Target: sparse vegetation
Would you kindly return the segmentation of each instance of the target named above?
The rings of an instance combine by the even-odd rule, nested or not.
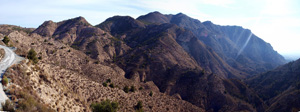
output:
[[[36,111],[41,112],[55,112],[44,105],[40,103],[32,96],[26,93],[22,92],[20,94],[22,98],[23,99],[19,101],[17,111],[20,112],[32,112]]]
[[[3,41],[7,46],[10,40],[7,36],[5,36],[2,41]]]
[[[28,53],[27,58],[30,59],[35,65],[38,61],[38,58],[36,56],[37,54],[34,49],[30,49]]]
[[[6,103],[1,103],[2,109],[3,111],[14,112],[15,112],[14,107],[13,101],[12,103],[8,98],[5,102]]]
[[[103,101],[100,103],[92,103],[90,106],[93,112],[117,112],[118,108],[118,103],[114,101],[111,101],[107,99],[108,100]]]

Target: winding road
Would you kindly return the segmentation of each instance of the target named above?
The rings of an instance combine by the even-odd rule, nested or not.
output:
[[[4,74],[7,68],[16,63],[17,63],[22,60],[22,58],[18,56],[18,55],[14,53],[13,48],[5,47],[7,46],[0,45],[0,48],[4,49],[5,53],[4,57],[1,60],[0,65],[1,81],[2,81],[3,74]],[[0,103],[5,102],[6,99],[8,99],[7,95],[4,93],[2,83],[0,83]]]

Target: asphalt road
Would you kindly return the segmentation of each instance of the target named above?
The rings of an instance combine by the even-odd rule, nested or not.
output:
[[[18,55],[14,53],[13,49],[5,46],[0,45],[0,48],[4,49],[5,53],[4,57],[1,59],[0,66],[1,80],[2,82],[2,77],[7,68],[16,63],[20,61],[21,61],[21,59]],[[7,95],[4,93],[2,83],[0,83],[0,103],[5,102],[6,99],[8,99]]]

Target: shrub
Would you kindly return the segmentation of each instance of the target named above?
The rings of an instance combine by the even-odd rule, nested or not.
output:
[[[129,92],[129,87],[127,86],[126,85],[123,89],[124,92],[127,93]]]
[[[6,35],[2,41],[7,45],[8,45],[8,43],[10,40]]]
[[[92,103],[90,106],[93,112],[117,112],[118,108],[118,103],[113,101],[111,101],[107,99],[108,100],[103,101],[100,103]]]
[[[8,83],[8,79],[5,75],[2,80],[2,84],[6,86]]]
[[[20,112],[53,112],[55,111],[42,104],[38,102],[36,98],[33,96],[27,93],[22,92],[21,94],[20,92],[20,94],[22,98],[22,100],[19,100],[17,111]]]
[[[106,82],[109,83],[111,82],[111,79],[107,79]]]
[[[5,102],[6,103],[1,103],[2,109],[3,111],[14,112],[15,110],[14,109],[14,105],[11,101],[7,99]]]
[[[28,60],[29,58],[35,65],[38,61],[38,58],[36,57],[37,53],[33,50],[35,49],[30,49],[27,55]]]
[[[113,83],[109,85],[109,87],[114,88],[115,87]]]
[[[107,83],[105,81],[102,85],[105,87],[107,87]]]
[[[142,101],[138,101],[137,105],[135,107],[137,111],[138,112],[143,112],[143,108]]]
[[[140,87],[139,90],[142,90],[143,88],[144,87]]]
[[[153,92],[151,91],[150,90],[149,96],[153,96]]]
[[[134,86],[131,86],[130,90],[131,92],[135,92],[135,90],[136,90]]]

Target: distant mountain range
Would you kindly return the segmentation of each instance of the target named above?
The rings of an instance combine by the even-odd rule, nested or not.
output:
[[[121,89],[130,82],[145,88],[145,90],[135,93],[142,100],[146,100],[149,96],[143,96],[145,92],[152,91],[158,94],[164,93],[166,95],[171,96],[170,100],[164,100],[167,102],[171,100],[176,104],[182,101],[188,101],[183,106],[177,107],[182,109],[191,108],[201,111],[223,111],[229,112],[236,111],[257,111],[261,112],[266,111],[288,111],[300,109],[299,103],[297,99],[292,101],[293,105],[284,105],[293,97],[297,97],[299,89],[296,84],[299,82],[299,75],[297,71],[300,66],[297,61],[282,65],[287,62],[280,54],[273,50],[272,46],[252,33],[249,29],[245,29],[239,26],[223,26],[214,24],[209,21],[202,22],[198,20],[181,13],[174,15],[170,14],[166,15],[159,12],[152,12],[135,19],[129,16],[114,16],[95,26],[88,23],[83,17],[79,17],[59,22],[47,21],[26,36],[38,42],[36,46],[29,46],[29,43],[25,44],[20,41],[14,44],[19,47],[21,51],[26,52],[28,47],[33,47],[37,49],[48,48],[44,46],[52,45],[57,47],[66,46],[71,49],[70,53],[76,54],[77,58],[70,56],[68,60],[81,60],[72,65],[70,61],[59,60],[56,65],[63,66],[62,68],[74,71],[79,71],[77,75],[85,78],[89,81],[94,81],[101,84],[104,80],[103,77],[115,77],[114,81],[118,82]],[[47,53],[41,55],[46,58],[38,64],[51,63],[56,60],[51,49],[44,51]],[[87,100],[87,104],[107,97],[95,94],[97,93],[88,93],[88,96],[81,98]],[[119,102],[125,102],[134,96],[127,96],[122,92],[116,92],[124,98]],[[58,50],[56,56],[63,58],[69,52]],[[151,111],[155,108],[159,110],[157,106],[152,108],[149,102],[144,105],[145,110]],[[122,111],[133,109],[127,106],[132,104],[122,104]],[[2,29],[9,28],[4,26],[0,28],[0,33],[8,35],[12,32],[6,32]],[[152,102],[163,102],[163,99],[158,99],[158,95]],[[94,90],[112,91],[101,87]],[[176,112],[176,106],[171,106],[169,109]],[[52,41],[60,44],[51,44],[46,42]],[[45,39],[45,41],[40,43],[39,39]],[[85,63],[85,60],[92,60],[96,62],[89,61]],[[121,96],[115,96],[111,98],[118,98]],[[77,88],[89,88],[83,86]],[[149,85],[152,81],[154,85]],[[166,104],[160,106],[169,106]]]

